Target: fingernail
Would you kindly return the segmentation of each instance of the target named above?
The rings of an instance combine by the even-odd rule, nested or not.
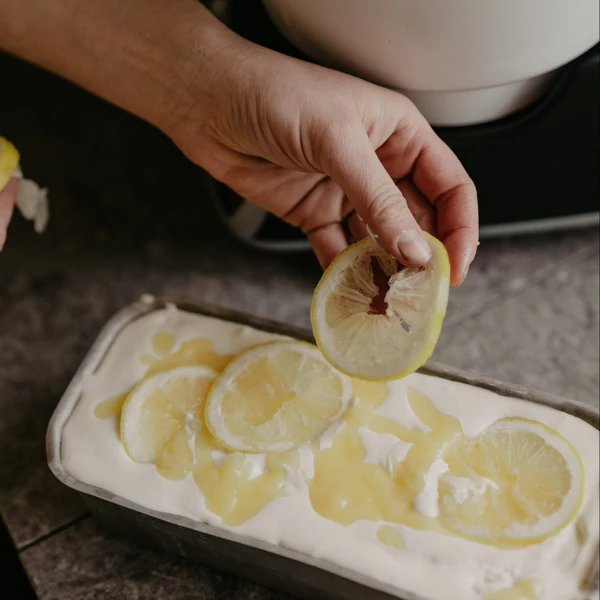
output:
[[[407,262],[411,264],[420,266],[426,264],[431,258],[432,254],[428,243],[422,233],[415,230],[403,230],[398,237],[398,249]]]
[[[459,264],[458,272],[463,274],[460,279],[459,285],[464,281],[468,274],[472,260],[471,255],[465,254],[460,261]]]

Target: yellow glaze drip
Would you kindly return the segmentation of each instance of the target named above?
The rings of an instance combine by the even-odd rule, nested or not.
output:
[[[377,539],[385,545],[401,550],[406,550],[406,544],[399,531],[395,528],[389,525],[381,525],[377,531]]]
[[[540,586],[539,582],[533,579],[528,579],[520,582],[511,587],[491,593],[484,594],[483,600],[537,600],[540,592]]]

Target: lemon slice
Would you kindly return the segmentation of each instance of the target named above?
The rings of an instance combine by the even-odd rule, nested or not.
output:
[[[6,185],[14,172],[18,169],[20,157],[19,153],[12,143],[0,136],[0,190],[2,190]]]
[[[229,449],[248,453],[279,452],[291,449],[316,438],[337,418],[341,416],[348,406],[353,394],[350,380],[332,368],[324,359],[318,348],[310,344],[296,341],[267,343],[251,348],[234,359],[216,381],[207,400],[205,415],[206,425],[220,444]]]
[[[351,246],[340,254],[325,272],[314,293],[311,309],[311,321],[315,338],[326,359],[336,368],[349,376],[366,380],[383,381],[398,379],[415,371],[426,362],[435,348],[446,311],[449,290],[450,268],[447,253],[442,243],[426,234],[433,256],[424,268],[403,268],[370,237]]]
[[[126,399],[122,409],[120,427],[121,440],[127,453],[136,463],[160,463],[164,454],[182,454],[195,431],[199,431],[202,426],[205,401],[211,386],[216,377],[216,372],[201,366],[187,366],[176,368],[157,374],[142,381],[134,387]]]
[[[573,520],[581,506],[584,488],[584,469],[580,456],[570,443],[557,432],[539,422],[521,418],[508,418],[496,422],[476,437],[461,443],[451,449],[445,458],[450,470],[440,478],[439,487],[440,518],[446,527],[463,536],[484,543],[499,545],[526,545],[539,542],[555,534]]]

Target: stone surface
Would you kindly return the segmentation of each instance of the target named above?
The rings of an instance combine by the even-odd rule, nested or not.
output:
[[[578,253],[552,271],[548,278],[535,285],[507,295],[490,308],[455,326],[447,328],[442,335],[434,356],[438,360],[511,382],[547,391],[598,407],[599,369],[598,337],[599,333],[599,257],[597,243],[586,251],[587,257]]]
[[[506,296],[519,294],[526,289],[543,281],[564,266],[574,263],[596,253],[598,246],[598,229],[585,229],[578,232],[558,232],[535,236],[528,236],[504,239],[486,239],[482,240],[475,260],[471,266],[468,277],[460,287],[451,291],[445,328],[448,329],[502,301]]]
[[[138,600],[147,599],[192,600],[292,600],[290,596],[180,558],[140,548],[124,540],[107,536],[93,519],[89,518],[23,552],[22,557],[39,597],[48,600]]]

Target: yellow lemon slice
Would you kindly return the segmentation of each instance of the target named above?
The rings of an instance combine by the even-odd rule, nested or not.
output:
[[[0,136],[0,191],[5,187],[14,171],[18,168],[20,158],[19,153],[12,143]]]
[[[205,402],[210,388],[217,374],[208,368],[200,366],[186,366],[172,369],[147,378],[134,387],[126,399],[122,409],[120,427],[120,437],[127,454],[135,461],[141,463],[163,463],[165,455],[184,457],[188,452],[188,443],[196,432],[202,427]]]
[[[279,452],[291,449],[316,438],[337,418],[341,416],[348,406],[353,394],[350,380],[331,367],[316,347],[307,343],[295,341],[266,343],[249,349],[234,359],[216,381],[206,403],[205,422],[214,437],[225,447],[232,450],[251,453]]]
[[[507,418],[496,422],[473,439],[458,443],[445,458],[450,470],[439,481],[439,500],[440,518],[446,527],[463,536],[484,543],[499,545],[526,545],[539,542],[555,534],[571,522],[580,509],[583,497],[585,474],[580,456],[570,443],[557,432],[539,422],[521,418]]]
[[[371,238],[367,238],[349,247],[338,256],[325,272],[315,290],[311,308],[311,322],[316,340],[326,359],[338,370],[352,377],[366,380],[383,381],[398,379],[413,372],[423,365],[431,355],[437,342],[446,310],[449,292],[450,268],[447,252],[441,242],[426,234],[433,256],[424,268],[403,268]]]

